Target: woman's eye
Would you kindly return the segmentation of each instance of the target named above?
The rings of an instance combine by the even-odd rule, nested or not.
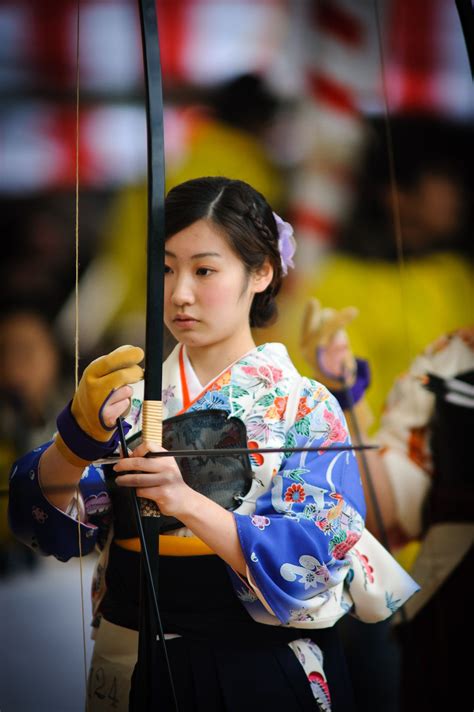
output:
[[[164,269],[164,273],[167,274],[171,273],[172,272],[171,268],[167,265],[165,265]]]
[[[196,274],[200,276],[207,276],[216,271],[209,268],[202,267],[197,269]]]

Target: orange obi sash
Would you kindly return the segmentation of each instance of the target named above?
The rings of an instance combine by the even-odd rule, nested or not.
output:
[[[159,540],[159,554],[165,556],[193,556],[212,555],[215,553],[210,547],[197,537],[186,537],[166,535],[160,535]],[[129,539],[116,539],[115,543],[122,548],[130,551],[141,552],[141,547],[139,538],[133,538]]]

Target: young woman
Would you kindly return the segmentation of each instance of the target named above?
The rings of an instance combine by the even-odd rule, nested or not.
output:
[[[79,555],[78,530],[83,554],[97,546],[102,549],[93,591],[98,628],[89,695],[90,710],[110,709],[105,693],[112,685],[119,710],[127,710],[130,676],[136,656],[138,617],[138,546],[135,529],[123,506],[113,507],[119,488],[135,487],[139,496],[154,500],[163,514],[179,520],[178,527],[160,537],[160,604],[180,710],[255,710],[267,707],[308,710],[351,710],[351,697],[334,623],[349,610],[368,622],[386,618],[416,590],[416,585],[364,529],[365,502],[353,451],[285,452],[285,447],[350,445],[344,418],[336,400],[319,383],[299,376],[282,344],[255,346],[250,327],[263,326],[276,317],[275,299],[294,252],[291,227],[275,215],[263,197],[244,182],[220,178],[201,178],[181,184],[168,193],[166,211],[165,323],[179,343],[164,365],[163,400],[167,422],[189,417],[189,437],[199,437],[199,415],[217,411],[245,426],[249,447],[280,447],[282,452],[251,456],[252,481],[233,512],[185,484],[178,460],[144,457],[158,446],[144,442],[113,466],[118,487],[106,489],[111,467],[91,464],[116,447],[115,420],[126,412],[132,435],[140,428],[142,350],[126,346],[92,363],[85,371],[71,405],[59,417],[56,439],[16,463],[11,480],[11,523],[22,541],[62,560]],[[50,487],[59,484],[80,485],[80,499]],[[163,710],[172,709],[167,684],[163,680]]]

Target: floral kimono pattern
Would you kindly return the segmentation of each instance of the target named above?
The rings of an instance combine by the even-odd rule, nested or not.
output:
[[[303,628],[324,628],[332,625],[348,611],[365,621],[379,621],[389,616],[418,589],[416,584],[364,527],[365,504],[355,453],[350,450],[328,451],[317,447],[350,445],[345,419],[335,398],[320,383],[299,376],[282,344],[267,344],[255,348],[226,369],[191,401],[186,383],[183,349],[179,344],[164,364],[163,393],[165,417],[206,409],[221,409],[245,422],[250,449],[278,447],[282,452],[250,455],[253,473],[252,486],[233,514],[247,566],[246,577],[229,570],[236,594],[254,619],[265,624]],[[66,514],[53,507],[42,494],[37,478],[37,463],[44,447],[26,456],[15,465],[11,477],[12,497],[10,515],[13,528],[26,543],[60,559],[78,555],[78,526],[81,530],[83,554],[98,544],[103,549],[93,593],[96,605],[101,596],[103,571],[106,565],[107,539],[110,534],[110,507],[101,466],[93,465],[85,469],[80,485],[82,501],[76,504],[82,522],[78,525],[76,510]],[[139,431],[142,388],[141,383],[135,389],[128,421],[132,429],[130,435]],[[322,667],[314,662],[312,686],[322,706],[325,680]],[[315,660],[314,649],[305,648],[305,641],[299,641],[295,654]],[[312,452],[292,453],[284,448],[313,447]],[[192,532],[184,528],[171,533],[180,536],[192,536]]]

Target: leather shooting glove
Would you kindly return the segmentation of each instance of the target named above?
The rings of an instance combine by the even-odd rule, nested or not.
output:
[[[304,313],[300,339],[300,349],[305,358],[311,366],[317,379],[324,384],[331,390],[340,388],[342,383],[351,386],[354,381],[356,370],[356,359],[352,353],[349,340],[345,328],[359,314],[355,307],[347,307],[339,311],[331,308],[322,308],[318,300],[313,298],[307,302]]]
[[[123,386],[133,384],[143,379],[144,369],[138,364],[145,358],[142,348],[127,345],[118,348],[110,353],[91,362],[84,371],[73,399],[57,418],[58,433],[55,441],[58,449],[68,462],[74,465],[83,467],[94,460],[113,454],[118,442],[116,426],[107,426],[103,419],[104,408],[114,392]]]
[[[313,370],[316,379],[325,385],[337,399],[343,411],[357,406],[358,415],[365,427],[369,427],[372,420],[370,410],[363,396],[370,383],[370,372],[368,362],[354,357],[345,327],[351,323],[358,314],[356,307],[347,307],[338,311],[331,308],[322,308],[318,300],[313,298],[306,305],[301,332],[300,343],[301,351]]]

